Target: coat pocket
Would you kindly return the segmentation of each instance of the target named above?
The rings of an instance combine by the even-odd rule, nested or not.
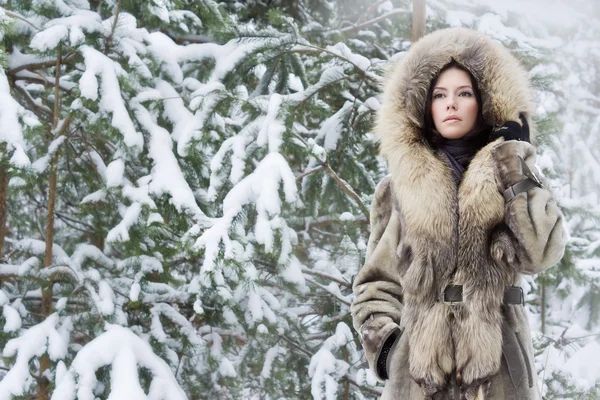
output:
[[[515,389],[519,387],[524,379],[527,379],[526,383],[529,388],[534,387],[533,374],[530,360],[527,352],[519,333],[511,329],[505,324],[503,328],[503,341],[502,352],[508,368],[508,373],[511,381]]]

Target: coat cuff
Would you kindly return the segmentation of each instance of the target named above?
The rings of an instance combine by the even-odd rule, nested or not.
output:
[[[360,331],[361,341],[370,367],[378,380],[383,381],[387,378],[387,371],[381,370],[377,367],[385,362],[379,362],[380,357],[386,357],[385,363],[387,363],[387,353],[383,354],[384,350],[390,350],[394,342],[393,340],[388,341],[391,337],[395,338],[400,335],[401,331],[400,327],[388,316],[379,316],[369,318],[363,325]]]
[[[535,174],[530,170],[529,165],[534,165],[536,158],[535,148],[530,143],[511,140],[500,143],[492,148],[491,152],[495,163],[499,179],[499,188],[501,192],[505,192],[510,187],[516,184],[526,178],[530,178],[538,183],[539,180]]]

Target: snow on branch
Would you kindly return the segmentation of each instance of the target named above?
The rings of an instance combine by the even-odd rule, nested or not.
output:
[[[84,58],[86,69],[80,79],[79,83],[82,97],[94,100],[98,100],[98,81],[96,76],[100,74],[102,83],[100,89],[101,97],[99,105],[101,109],[112,114],[111,125],[123,134],[125,144],[130,147],[140,149],[143,147],[144,141],[142,134],[136,131],[128,112],[121,94],[122,92],[118,80],[118,76],[126,73],[120,65],[95,49],[87,46],[81,46],[80,51]]]
[[[37,122],[37,118],[29,116],[29,114],[18,102],[14,100],[10,93],[10,85],[4,71],[0,71],[0,103],[3,107],[0,107],[0,143],[5,142],[8,146],[7,150],[14,150],[12,157],[10,159],[10,163],[15,166],[26,166],[31,163],[25,152],[25,144],[21,125],[19,122],[19,116],[26,116],[33,119]]]
[[[51,400],[95,399],[94,392],[98,383],[96,371],[105,366],[111,365],[109,399],[146,400],[187,400],[187,396],[177,382],[173,372],[165,361],[156,355],[149,344],[128,329],[117,325],[110,325],[107,331],[90,342],[79,351],[68,371],[57,384]],[[140,383],[139,368],[148,369],[151,375],[151,381],[148,393],[145,393]]]
[[[335,334],[327,339],[317,353],[311,359],[309,367],[309,375],[312,379],[311,388],[311,393],[314,399],[337,400],[338,380],[344,377],[349,368],[348,363],[335,357],[333,354],[354,340],[350,329],[345,323],[341,322],[337,325]]]
[[[185,208],[192,214],[198,223],[203,224],[209,222],[209,218],[203,213],[196,202],[194,194],[185,178],[176,158],[172,151],[172,140],[168,131],[154,122],[150,112],[140,103],[149,99],[149,95],[160,99],[160,92],[156,90],[141,93],[130,102],[137,120],[144,129],[150,133],[151,137],[149,147],[149,154],[153,161],[152,179],[149,185],[150,191],[158,197],[165,192],[171,195],[171,203],[180,211]]]
[[[232,188],[225,198],[223,204],[223,216],[220,218],[195,241],[194,250],[205,249],[205,255],[202,273],[205,274],[213,270],[218,255],[220,243],[225,246],[225,256],[229,258],[233,257],[234,247],[229,236],[229,230],[235,218],[243,211],[243,207],[250,204],[254,205],[258,214],[254,232],[258,243],[264,245],[267,252],[273,251],[274,237],[273,229],[282,227],[282,220],[277,217],[281,212],[281,202],[279,194],[279,190],[282,185],[286,203],[291,203],[296,200],[297,189],[294,175],[284,157],[278,153],[269,153],[257,166],[254,172],[249,175]]]
[[[70,318],[65,319],[61,327],[57,330],[56,328],[59,318],[57,314],[52,314],[43,322],[30,328],[19,337],[11,340],[7,343],[3,351],[3,357],[12,357],[16,355],[16,361],[7,373],[0,383],[0,400],[10,400],[15,396],[22,396],[30,385],[34,382],[30,372],[30,362],[35,357],[40,357],[47,352],[51,359],[55,361],[64,358],[67,353],[67,349],[69,341],[69,333],[72,327]]]

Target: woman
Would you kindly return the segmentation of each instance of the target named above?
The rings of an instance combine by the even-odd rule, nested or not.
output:
[[[501,399],[522,400],[539,399],[531,340],[520,286],[521,274],[537,274],[554,265],[563,255],[567,236],[562,223],[563,217],[546,185],[531,172],[536,156],[534,147],[530,144],[531,94],[526,71],[508,51],[480,34],[461,28],[433,32],[414,44],[408,53],[387,72],[376,131],[381,141],[381,153],[388,160],[390,174],[377,187],[371,213],[371,230],[365,263],[355,279],[352,315],[371,369],[385,384],[382,399]]]

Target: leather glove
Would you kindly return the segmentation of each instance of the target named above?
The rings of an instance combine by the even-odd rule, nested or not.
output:
[[[515,121],[508,121],[497,130],[492,132],[490,136],[490,141],[494,141],[500,137],[504,137],[505,140],[514,140],[521,141],[530,142],[530,132],[528,124],[526,119],[523,114],[520,114],[519,117],[521,124]]]

